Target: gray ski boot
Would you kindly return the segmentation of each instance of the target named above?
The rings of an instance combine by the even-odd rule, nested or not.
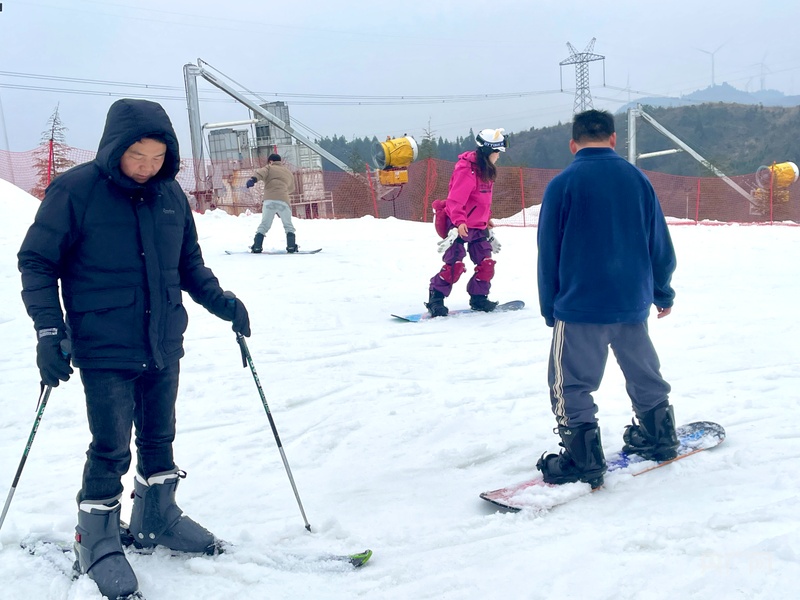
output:
[[[121,508],[118,497],[110,499],[95,501],[84,501],[79,503],[78,519],[74,548],[76,559],[74,567],[75,571],[89,576],[97,585],[102,594],[112,600],[126,600],[142,597],[138,592],[138,581],[124,553],[120,538],[120,514]]]
[[[155,474],[145,480],[137,470],[134,481],[134,500],[129,529],[136,548],[153,548],[158,545],[180,552],[214,555],[222,551],[220,543],[211,533],[188,517],[184,516],[182,510],[175,504],[175,492],[180,479],[185,477],[186,473],[176,468],[170,471]]]

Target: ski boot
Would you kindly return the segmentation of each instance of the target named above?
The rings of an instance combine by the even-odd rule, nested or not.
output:
[[[120,538],[120,514],[121,508],[118,495],[116,498],[96,501],[90,500],[80,502],[74,548],[76,559],[73,568],[76,573],[87,574],[97,585],[102,595],[113,600],[119,600],[141,597],[138,591],[138,581],[124,553]]]
[[[250,249],[252,253],[261,253],[263,250],[263,243],[264,235],[260,233],[256,233],[254,239],[253,244]]]
[[[175,504],[175,493],[179,480],[187,475],[176,468],[169,471],[155,474],[146,479],[137,471],[134,480],[134,500],[129,528],[135,548],[153,548],[158,545],[180,552],[213,555],[221,552],[221,544],[211,533],[188,517],[184,516],[182,510]]]
[[[286,249],[288,253],[293,253],[297,252],[299,248],[296,243],[295,236],[295,232],[287,232],[286,235],[287,241],[287,245]]]
[[[676,432],[674,412],[673,406],[666,400],[654,408],[641,414],[636,414],[639,424],[633,421],[631,425],[626,426],[623,436],[624,445],[623,451],[630,454],[636,454],[648,460],[661,461],[671,460],[676,457],[679,444]]]
[[[429,301],[425,305],[428,309],[432,317],[436,317],[447,316],[449,312],[448,308],[444,304],[445,295],[437,290],[431,289],[429,292]]]
[[[476,311],[491,312],[498,306],[498,302],[488,300],[488,295],[470,295],[470,308]]]
[[[559,454],[543,454],[537,463],[536,468],[542,472],[545,483],[556,484],[570,483],[579,481],[589,483],[593,490],[603,485],[604,480],[603,476],[607,469],[607,465],[604,457],[598,425],[594,423],[575,427],[558,426],[558,431],[563,449]]]

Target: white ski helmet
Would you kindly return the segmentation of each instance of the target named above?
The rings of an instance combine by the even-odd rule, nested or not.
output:
[[[479,132],[475,138],[477,146],[487,149],[489,151],[498,151],[505,152],[508,145],[508,138],[503,135],[504,129],[500,128],[498,129],[484,129]]]

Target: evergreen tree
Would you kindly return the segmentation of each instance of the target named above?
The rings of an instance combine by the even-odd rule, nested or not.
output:
[[[435,138],[435,132],[431,129],[429,120],[427,128],[423,130],[423,139],[422,139],[418,149],[418,159],[422,160],[430,158],[436,158],[438,154],[437,145]]]
[[[37,182],[29,192],[39,199],[43,199],[47,186],[59,175],[75,165],[74,161],[69,159],[65,133],[68,129],[60,119],[58,104],[48,120],[46,129],[42,132],[41,143],[33,153],[34,159],[34,167],[38,175]]]

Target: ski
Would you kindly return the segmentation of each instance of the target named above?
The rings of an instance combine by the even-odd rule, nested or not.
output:
[[[76,580],[82,575],[77,566],[72,544],[39,539],[28,539],[20,542],[20,546],[30,554],[42,559],[53,567],[59,572],[72,581]],[[146,600],[141,591],[138,591],[125,597],[124,600]]]
[[[500,313],[504,312],[520,310],[525,307],[524,301],[516,300],[500,304],[492,311],[486,314]],[[404,322],[418,322],[433,319],[430,312],[426,312],[406,315],[391,314],[391,316]],[[478,311],[471,309],[451,309],[448,313],[447,317],[470,314],[482,313],[485,311]]]
[[[285,250],[275,249],[268,250],[264,250],[260,253],[254,253],[248,250],[246,251],[236,251],[224,250],[225,254],[230,255],[238,254],[269,255],[276,255],[299,254],[315,254],[321,252],[323,248],[318,248],[311,250],[298,250],[294,252],[290,253]]]
[[[31,555],[41,558],[47,562],[69,579],[74,580],[80,576],[80,572],[75,567],[75,562],[72,544],[38,539],[25,539],[20,542],[20,547],[27,551]]]
[[[77,579],[81,574],[75,567],[75,557],[72,543],[41,539],[27,539],[20,542],[20,547],[26,550],[29,554],[42,558],[53,566],[70,579]],[[350,554],[325,553],[316,555],[304,555],[296,553],[287,553],[283,556],[304,563],[344,563],[356,568],[362,567],[369,561],[373,554],[372,550],[368,549],[361,552]],[[213,554],[177,552],[168,552],[173,556],[185,556],[189,557],[227,555],[235,555],[239,547],[227,542],[219,542]],[[132,536],[123,534],[121,539],[126,552],[137,554],[154,554],[156,549],[150,548],[145,549],[134,546]]]

